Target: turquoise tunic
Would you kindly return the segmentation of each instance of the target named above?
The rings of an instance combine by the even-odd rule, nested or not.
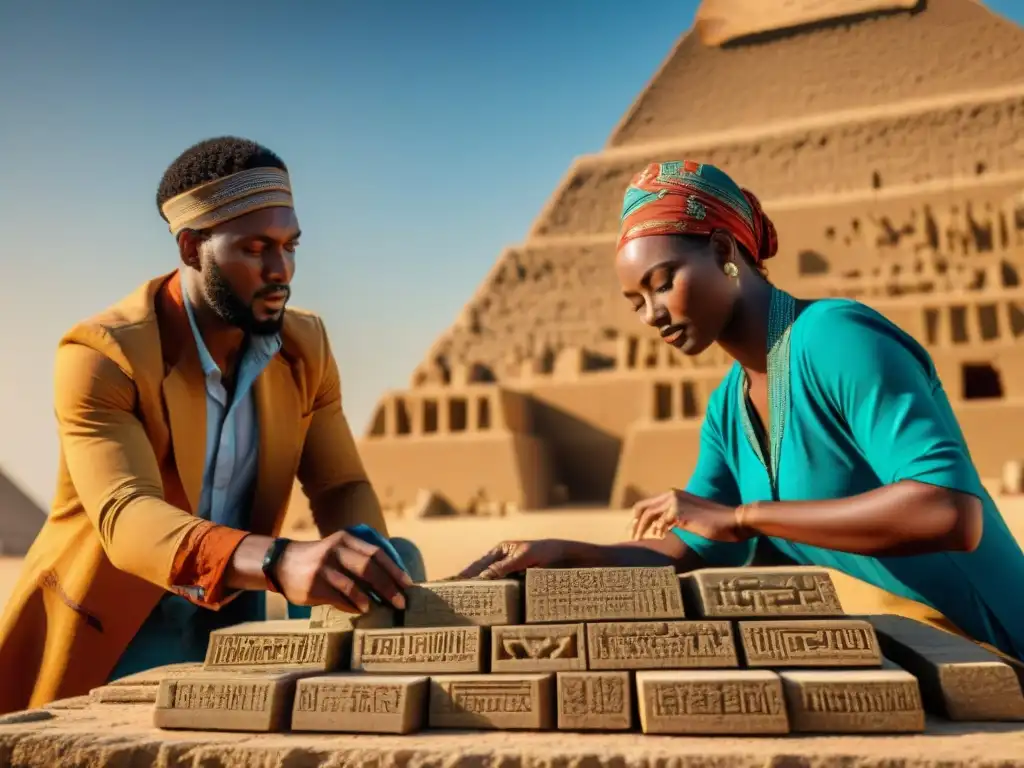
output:
[[[786,557],[800,564],[830,567],[893,593],[931,606],[979,641],[984,641],[1015,657],[1024,659],[1024,603],[1018,590],[1024,582],[1024,554],[980,481],[961,431],[927,352],[912,338],[875,311],[853,300],[831,299],[813,302],[802,311],[792,326],[789,355],[789,408],[781,440],[776,501],[840,499],[908,479],[973,494],[983,502],[984,526],[981,543],[974,552],[949,552],[901,557],[877,557],[839,552],[770,537],[769,541]],[[686,491],[731,506],[774,499],[770,479],[744,429],[741,408],[744,375],[737,363],[710,397],[702,430],[699,459]],[[751,562],[758,539],[737,543],[715,542],[676,528],[674,532],[711,566],[741,566]],[[920,510],[908,509],[901,514],[923,514]]]

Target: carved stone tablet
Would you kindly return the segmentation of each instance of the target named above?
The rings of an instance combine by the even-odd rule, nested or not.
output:
[[[844,612],[829,573],[822,569],[791,567],[769,567],[765,568],[708,568],[695,571],[681,578],[691,612],[700,617],[730,619],[779,617],[787,618],[843,616]]]
[[[583,623],[565,624],[499,626],[491,628],[491,672],[542,672],[568,670],[585,670],[587,666],[586,644]]]
[[[407,734],[420,730],[425,722],[428,678],[424,676],[378,676],[359,674],[341,674],[306,678],[298,682],[291,724],[292,731],[304,731]]]
[[[476,625],[483,626],[521,624],[521,591],[520,582],[515,580],[469,580],[426,583],[413,586],[406,590],[407,607],[404,613],[404,625],[408,627],[431,627]]]
[[[249,623],[211,632],[204,669],[209,670],[252,669],[264,667],[299,668],[314,671],[334,671],[344,665],[352,632],[345,630],[310,629],[304,621]]]
[[[1018,673],[998,656],[971,641],[911,619],[893,615],[865,617],[875,628],[880,646],[885,656],[915,675],[918,679],[925,707],[931,712],[955,721],[1024,721],[1024,698]]]
[[[915,733],[924,731],[925,719],[918,683],[914,676],[904,670],[883,669],[879,670],[840,670],[788,671],[780,673],[793,732],[820,733]]]
[[[868,622],[852,619],[818,620],[742,621],[738,625],[748,667],[881,667],[882,658],[873,627]]]
[[[387,606],[373,606],[366,614],[354,614],[345,612],[328,605],[321,605],[312,607],[309,623],[310,629],[334,629],[349,630],[359,628],[367,629],[372,628],[388,628],[396,626],[394,609]]]
[[[203,670],[203,665],[199,663],[179,663],[154,668],[120,678],[90,691],[92,701],[103,704],[152,703],[156,701],[157,691],[161,680],[187,677]]]
[[[464,675],[431,676],[429,703],[429,727],[436,728],[534,730],[546,730],[554,728],[554,679],[551,673],[536,674]]]
[[[783,734],[790,731],[780,678],[774,673],[761,670],[687,670],[683,671],[643,671],[635,673],[642,732],[650,734],[732,734],[736,735]]]
[[[299,671],[250,671],[246,672],[202,672],[190,677],[164,680],[160,683],[154,713],[155,727],[170,729],[212,730],[260,732],[287,730],[289,723],[296,681],[310,673]]]
[[[381,672],[400,672],[408,674],[455,673],[459,672],[478,673],[484,671],[486,630],[478,626],[461,627],[373,629],[354,631],[351,664],[352,671]]]
[[[660,567],[632,567],[565,569],[528,569],[525,578],[526,623],[553,623],[557,622],[676,618],[684,617],[679,581],[672,566]]]
[[[563,730],[629,730],[632,723],[632,700],[633,696],[631,675],[627,672],[561,672],[557,673],[557,726]]]
[[[738,662],[731,625],[726,621],[683,621],[662,621],[591,623],[587,625],[587,642],[588,668],[594,670],[620,670],[672,668],[719,668],[738,667]]]

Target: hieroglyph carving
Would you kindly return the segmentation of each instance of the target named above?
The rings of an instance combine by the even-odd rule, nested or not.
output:
[[[483,627],[463,627],[356,630],[354,634],[352,657],[352,670],[411,672],[424,673],[435,672],[478,672],[482,670],[483,656]]]
[[[395,714],[400,711],[401,699],[404,689],[402,685],[389,685],[354,682],[350,680],[343,683],[323,683],[300,686],[296,700],[296,712]]]
[[[545,729],[553,726],[553,683],[551,674],[504,675],[432,676],[431,683],[429,722],[433,727],[461,727]]]
[[[250,633],[216,631],[211,633],[205,665],[206,669],[267,666],[301,666],[327,670],[334,666],[334,661],[340,657],[341,646],[347,638],[346,632],[309,631],[284,634],[254,632]]]
[[[924,730],[925,721],[920,690],[916,678],[904,670],[892,668],[879,670],[797,671],[781,673],[793,730],[803,732],[919,732]]]
[[[564,729],[609,730],[625,730],[630,727],[632,706],[630,675],[626,672],[566,672],[558,674],[557,685],[558,711],[558,727]]]
[[[833,666],[881,667],[882,659],[873,627],[866,622],[857,620],[793,620],[789,621],[745,621],[738,624],[748,665],[752,667]]]
[[[586,668],[586,646],[583,623],[572,624],[501,626],[491,628],[491,672],[536,672],[562,670],[582,670]]]
[[[219,710],[230,710],[244,712],[262,712],[267,709],[270,698],[270,685],[266,682],[236,682],[220,681],[203,683],[182,681],[175,681],[168,684],[170,707],[174,709]]]
[[[739,666],[730,623],[725,621],[663,621],[659,622],[631,622],[595,623],[587,625],[589,669],[719,668]]]
[[[807,617],[842,616],[843,611],[829,573],[822,570],[776,569],[761,569],[703,569],[686,576],[685,582],[701,615],[711,618]]]
[[[644,733],[784,733],[788,731],[788,721],[779,677],[773,673],[753,671],[665,671],[636,673],[642,725]]]
[[[404,625],[408,627],[430,627],[476,625],[485,626],[517,624],[521,621],[520,612],[520,582],[512,580],[501,580],[487,581],[470,581],[434,583],[417,585],[406,591],[407,606],[404,616]]]
[[[679,582],[673,567],[662,567],[558,569],[527,569],[525,582],[527,623],[541,623],[565,621],[596,621],[607,620],[680,618],[684,615]]]

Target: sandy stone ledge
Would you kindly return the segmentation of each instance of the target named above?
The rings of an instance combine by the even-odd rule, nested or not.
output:
[[[1024,723],[976,725],[930,722],[928,735],[890,737],[693,738],[559,733],[467,732],[431,732],[406,737],[285,734],[264,735],[158,731],[150,725],[152,713],[147,705],[110,705],[86,707],[81,702],[47,708],[53,718],[0,724],[0,765],[27,768],[263,768],[677,768],[927,768],[1024,768]]]

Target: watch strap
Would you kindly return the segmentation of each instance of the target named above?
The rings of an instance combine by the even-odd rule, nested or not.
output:
[[[290,539],[280,537],[275,539],[268,548],[264,556],[262,563],[262,571],[270,589],[276,593],[283,594],[283,590],[277,577],[276,570],[279,561],[287,545],[291,543]]]

